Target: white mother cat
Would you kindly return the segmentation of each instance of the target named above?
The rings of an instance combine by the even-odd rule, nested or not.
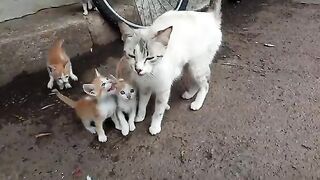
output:
[[[139,122],[144,120],[146,112],[146,107],[152,93],[156,94],[155,109],[149,131],[153,136],[161,131],[161,123],[169,99],[172,83],[181,75],[184,65],[189,64],[189,70],[196,83],[191,86],[182,96],[185,99],[189,99],[196,95],[195,99],[191,104],[190,108],[193,110],[199,110],[203,104],[209,89],[210,65],[222,41],[221,22],[221,0],[217,0],[214,10],[209,7],[209,12],[179,11],[169,11],[159,17],[155,21],[150,27],[143,29],[132,29],[123,23],[119,25],[125,45],[124,50],[129,59],[129,63],[133,71],[132,75],[139,88],[139,106],[137,115],[135,121]]]

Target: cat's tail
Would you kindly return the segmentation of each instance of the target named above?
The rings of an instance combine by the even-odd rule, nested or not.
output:
[[[65,103],[72,108],[74,108],[76,104],[76,103],[75,101],[61,94],[57,89],[53,89],[52,92],[56,94],[58,98],[64,102]]]
[[[208,12],[213,12],[214,15],[219,22],[221,22],[221,15],[222,17],[221,8],[222,0],[216,0],[215,4],[214,1],[214,0],[210,0],[209,5]]]

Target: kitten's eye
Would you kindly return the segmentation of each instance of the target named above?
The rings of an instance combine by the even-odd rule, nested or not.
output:
[[[147,57],[146,60],[150,60],[154,59],[154,57]]]
[[[62,78],[60,77],[57,79],[62,80]]]
[[[122,95],[126,93],[124,91],[120,91],[120,95],[121,93]]]
[[[69,76],[64,76],[67,78],[69,78]]]
[[[131,88],[130,93],[134,93],[134,89],[132,89]]]
[[[130,54],[128,54],[129,57],[134,58],[135,58],[135,56]]]
[[[103,88],[106,84],[107,83],[102,83],[101,85]]]

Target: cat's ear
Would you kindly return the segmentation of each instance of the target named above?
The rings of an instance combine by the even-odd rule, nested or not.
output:
[[[162,43],[165,46],[167,46],[169,41],[172,30],[172,26],[169,27],[163,30],[158,31],[156,34],[154,38],[158,41]]]
[[[100,77],[102,75],[97,71],[99,70],[95,69],[95,73],[96,77]]]
[[[118,22],[118,26],[119,28],[121,33],[121,37],[122,41],[127,41],[125,40],[129,37],[132,37],[134,34],[134,30],[127,25],[126,23],[120,22],[119,24]]]
[[[96,92],[94,90],[94,84],[83,84],[83,89],[86,94],[93,96],[97,96]]]

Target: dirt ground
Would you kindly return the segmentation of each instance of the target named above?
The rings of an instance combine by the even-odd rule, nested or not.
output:
[[[113,124],[108,122],[104,125],[109,139],[107,143],[99,143],[96,137],[85,130],[70,108],[59,102],[56,97],[50,96],[46,86],[48,79],[46,72],[22,76],[0,90],[1,95],[0,136],[0,179],[84,179],[88,174],[94,179],[305,179],[320,178],[319,106],[320,88],[319,82],[320,72],[320,6],[294,3],[290,1],[262,0],[251,1],[245,0],[237,7],[226,3],[223,8],[223,21],[224,42],[216,58],[217,62],[213,64],[211,87],[204,106],[200,111],[194,112],[189,110],[190,101],[184,101],[179,97],[189,83],[185,77],[174,85],[170,101],[171,109],[165,114],[161,134],[152,137],[148,132],[152,107],[149,107],[149,115],[145,121],[137,124],[137,129],[126,137],[113,128]],[[63,92],[76,99],[81,93],[80,84],[90,81],[93,75],[93,68],[97,67],[104,72],[113,72],[115,61],[120,57],[122,45],[120,41],[109,46],[95,48],[93,53],[78,57],[74,66],[76,72],[80,77],[80,82],[72,83],[76,88]],[[49,136],[35,138],[35,134],[50,132]],[[274,44],[274,47],[263,46],[266,43]],[[40,109],[48,105],[53,105],[47,108]]]

